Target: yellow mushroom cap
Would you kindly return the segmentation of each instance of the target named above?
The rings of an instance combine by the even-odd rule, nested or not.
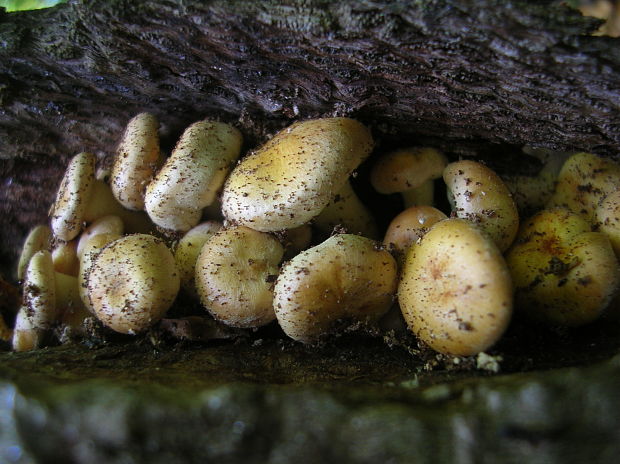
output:
[[[78,244],[78,240],[73,240],[69,242],[62,242],[57,244],[52,251],[52,258],[55,271],[64,274],[76,277],[79,272],[79,259],[77,254]]]
[[[33,255],[27,267],[23,285],[23,295],[24,305],[27,311],[27,315],[35,329],[49,329],[57,319],[56,299],[55,274],[52,257],[50,252],[46,250],[41,250]]]
[[[29,312],[26,306],[21,306],[16,317],[12,340],[12,347],[14,351],[28,351],[38,348],[41,342],[41,336],[43,331],[34,327],[31,319],[29,316]]]
[[[431,206],[413,206],[406,209],[396,216],[390,223],[384,237],[383,243],[387,248],[393,247],[397,257],[402,261],[406,252],[412,244],[421,239],[435,223],[448,218],[445,214],[439,210]]]
[[[179,290],[180,282],[173,255],[163,241],[152,236],[144,234],[135,234],[123,237],[108,244],[95,256],[87,278],[88,295],[92,309],[99,320],[105,325],[118,332],[132,334],[145,330],[160,320],[174,301]]]
[[[493,170],[478,162],[470,160],[464,160],[452,163],[445,168],[443,177],[448,189],[448,193],[457,217],[468,220],[480,227],[493,239],[501,251],[505,251],[512,243],[517,233],[519,225],[519,219],[517,207],[508,188],[501,179]]]
[[[523,224],[515,243],[506,256],[516,288],[515,298],[518,308],[535,320],[552,325],[578,326],[591,322],[599,317],[610,302],[618,288],[620,271],[609,240],[604,234],[590,231],[589,223],[581,216],[565,208],[553,208],[539,212]]]
[[[81,234],[78,242],[76,252],[79,258],[81,257],[88,242],[91,238],[97,235],[110,233],[118,235],[120,237],[124,232],[124,225],[122,220],[120,217],[113,215],[106,215],[108,216],[103,216],[97,219],[88,226]]]
[[[84,219],[84,212],[90,198],[94,181],[96,159],[94,154],[83,152],[72,158],[67,168],[57,193],[55,201],[50,211],[52,233],[61,240],[68,241],[74,238],[80,233]]]
[[[205,308],[218,320],[230,326],[241,328],[250,328],[262,326],[274,320],[275,316],[273,308],[273,283],[279,272],[279,265],[284,253],[284,248],[274,236],[245,227],[241,226],[220,230],[204,244],[196,263],[196,289]]]
[[[45,225],[38,225],[31,230],[25,240],[18,263],[17,270],[17,278],[19,281],[23,280],[28,263],[34,254],[39,251],[44,249],[48,249],[51,237],[51,229]]]
[[[163,160],[160,153],[158,132],[159,124],[156,117],[149,113],[140,113],[129,121],[118,148],[111,174],[111,189],[118,202],[126,208],[132,210],[144,210],[144,191],[147,185],[153,178]]]
[[[421,147],[416,147],[398,150],[384,155],[377,160],[372,169],[370,179],[371,183],[377,192],[387,194],[404,192],[422,186],[426,181],[440,178],[447,163],[445,156],[435,148]]]
[[[351,173],[371,153],[373,142],[369,130],[359,122],[348,118],[327,118],[299,122],[281,131],[260,149],[243,159],[233,170],[225,184],[222,196],[222,210],[226,218],[234,223],[247,226],[260,231],[268,232],[294,228],[306,223],[321,212],[328,203],[332,201]]]
[[[165,229],[180,231],[187,231],[199,222],[203,209],[213,202],[233,164],[240,154],[242,139],[240,132],[231,125],[207,120],[192,124],[183,134],[172,153],[154,179],[147,187],[145,198],[145,209],[154,223]]]
[[[175,261],[178,269],[181,281],[181,286],[190,293],[195,294],[195,271],[197,258],[204,244],[218,231],[222,228],[222,223],[218,221],[206,221],[189,230],[179,241],[174,252]]]
[[[463,356],[476,354],[487,349],[500,339],[511,319],[513,286],[507,266],[498,248],[486,234],[468,221],[456,218],[437,222],[419,243],[411,246],[407,254],[398,291],[398,298],[404,318],[416,336],[436,351],[447,354]]]
[[[589,153],[582,152],[572,155],[563,165],[558,177],[554,193],[547,204],[548,208],[563,206],[580,215],[588,222],[594,222],[594,212],[600,202],[610,193],[616,190],[620,184],[620,165],[612,160]]]
[[[364,237],[348,234],[342,234],[333,236],[320,244],[301,253],[290,260],[282,269],[274,288],[274,307],[279,324],[289,337],[305,343],[313,342],[323,336],[348,325],[375,323],[390,309],[397,286],[397,266],[394,258],[374,241]]]
[[[616,190],[608,194],[597,207],[595,211],[595,222],[598,230],[606,235],[609,239],[617,257],[620,257],[620,190]]]

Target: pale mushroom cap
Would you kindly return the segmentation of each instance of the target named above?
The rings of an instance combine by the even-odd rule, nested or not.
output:
[[[187,291],[195,294],[195,271],[197,258],[204,244],[218,231],[222,228],[222,223],[218,221],[206,221],[189,230],[179,241],[175,249],[174,254],[175,260],[181,281],[181,286]]]
[[[508,251],[506,258],[516,287],[515,300],[518,308],[535,320],[548,324],[575,326],[586,324],[598,318],[609,304],[619,285],[620,270],[608,238],[600,232],[591,232],[588,222],[581,216],[564,208],[555,208],[541,211],[523,224],[514,246]]]
[[[594,212],[600,202],[610,193],[616,190],[620,184],[620,165],[612,160],[589,153],[581,153],[573,154],[564,164],[558,176],[555,191],[547,204],[548,208],[559,206],[566,207],[572,211],[583,216],[586,221],[593,222]]]
[[[25,240],[18,263],[17,270],[17,278],[19,281],[23,280],[27,266],[30,260],[35,253],[41,250],[48,249],[49,247],[51,236],[51,229],[45,225],[38,225],[31,230]]]
[[[145,330],[160,320],[174,301],[179,290],[180,281],[172,253],[161,240],[147,234],[136,234],[123,237],[108,244],[98,253],[94,259],[87,277],[88,296],[94,313],[103,324],[118,332],[132,334]]]
[[[306,223],[321,212],[341,188],[351,173],[371,153],[373,142],[369,130],[359,122],[348,118],[327,118],[298,122],[283,130],[257,151],[244,158],[234,169],[225,184],[222,196],[222,209],[225,217],[232,222],[266,232],[294,228]]]
[[[346,181],[335,196],[330,202],[313,221],[314,226],[322,236],[327,237],[331,234],[336,226],[340,226],[344,228],[347,233],[363,235],[368,238],[377,239],[379,234],[377,226],[374,218],[369,210],[361,201],[353,189],[350,182]]]
[[[144,191],[147,185],[153,178],[163,161],[160,153],[158,132],[159,124],[156,117],[149,113],[140,113],[129,121],[118,148],[111,174],[111,189],[118,202],[126,208],[132,210],[144,210]]]
[[[379,320],[389,309],[393,301],[397,285],[397,266],[394,258],[374,241],[364,237],[348,234],[341,234],[332,237],[318,245],[297,255],[282,268],[274,290],[274,306],[279,324],[289,337],[305,343],[313,342],[323,336],[348,325],[373,323]]]
[[[274,320],[275,316],[273,308],[273,283],[279,272],[279,265],[284,253],[284,248],[274,236],[245,227],[241,226],[219,231],[204,244],[196,263],[196,288],[202,303],[216,319],[230,326],[241,328],[249,328],[262,326]]]
[[[147,187],[145,198],[145,208],[154,223],[165,229],[180,231],[187,231],[199,222],[203,208],[211,204],[214,200],[232,166],[239,156],[242,142],[242,137],[239,131],[231,125],[212,121],[201,121],[191,125],[183,134],[172,153],[154,179]]]
[[[383,239],[383,243],[387,248],[393,247],[397,256],[404,259],[405,254],[411,245],[421,239],[435,223],[448,218],[445,214],[439,210],[431,206],[413,206],[406,209],[396,216],[390,223]]]
[[[95,258],[102,248],[103,248],[109,243],[121,238],[121,234],[113,232],[94,235],[88,239],[84,246],[80,258],[79,265],[78,282],[79,286],[78,288],[81,300],[85,307],[91,312],[93,312],[88,295],[87,281],[91,266]]]
[[[495,242],[501,251],[505,251],[513,242],[518,230],[519,224],[518,210],[509,190],[499,176],[492,170],[479,162],[468,160],[451,163],[445,168],[443,176],[456,216],[474,223],[487,233]]]
[[[57,192],[55,201],[50,211],[51,227],[54,235],[60,239],[66,241],[72,240],[80,233],[84,219],[85,210],[91,195],[94,180],[96,157],[90,153],[82,152],[71,159]]]
[[[82,255],[85,247],[87,243],[92,237],[100,234],[109,233],[117,234],[120,237],[124,232],[124,225],[122,220],[119,216],[111,215],[103,216],[97,219],[88,226],[82,233],[79,238],[76,251],[78,257]]]
[[[435,148],[421,147],[416,147],[398,150],[384,155],[376,161],[372,169],[370,179],[371,183],[377,192],[384,194],[403,192],[419,187],[427,181],[440,178],[447,163],[445,156]]]
[[[57,244],[52,251],[52,258],[55,271],[76,277],[79,272],[79,259],[77,253],[78,243],[77,238],[69,242],[62,242]]]
[[[12,347],[14,351],[27,351],[35,349],[39,347],[42,330],[34,327],[31,319],[29,316],[29,312],[26,306],[21,306],[16,317],[12,340]]]
[[[51,253],[46,250],[41,250],[33,255],[27,267],[23,285],[23,298],[27,313],[33,327],[37,329],[49,329],[56,320],[58,315],[56,303],[55,273]]]
[[[462,356],[471,355],[484,351],[497,342],[509,324],[512,312],[512,297],[513,289],[510,274],[501,253],[490,238],[470,222],[456,218],[437,222],[418,244],[412,246],[407,254],[398,291],[398,298],[404,318],[416,336],[435,350],[442,353]]]
[[[617,257],[620,257],[620,190],[617,190],[607,195],[595,210],[595,222],[599,231],[605,234],[609,239]]]
[[[91,223],[105,216],[113,215],[122,218],[126,233],[146,233],[150,232],[154,229],[154,225],[146,213],[142,211],[132,211],[125,208],[116,200],[109,185],[101,180],[95,180],[93,183],[91,196],[84,213],[84,222]]]

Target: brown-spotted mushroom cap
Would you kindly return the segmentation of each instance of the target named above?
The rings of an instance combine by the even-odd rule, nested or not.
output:
[[[406,207],[425,204],[431,205],[433,201],[433,180],[441,177],[447,161],[444,155],[434,148],[422,147],[414,147],[395,151],[384,155],[377,160],[372,169],[370,179],[371,183],[376,191],[382,194],[402,193]]]
[[[207,120],[192,124],[183,134],[172,153],[154,179],[147,187],[145,198],[145,209],[154,223],[165,229],[176,231],[186,231],[198,224],[204,208],[213,202],[233,164],[239,156],[242,142],[242,137],[239,131],[231,125]]]
[[[35,253],[41,250],[48,249],[50,244],[51,234],[51,229],[45,225],[38,225],[31,230],[25,240],[18,263],[16,275],[19,281],[23,280],[27,266],[30,260]]]
[[[262,326],[274,320],[275,316],[273,308],[273,283],[279,272],[279,266],[284,253],[284,248],[276,238],[270,234],[240,226],[219,231],[204,244],[196,263],[196,289],[205,308],[218,320],[232,327],[251,328]]]
[[[243,159],[233,170],[225,184],[222,196],[222,208],[224,215],[229,221],[261,231],[270,232],[294,228],[306,223],[321,212],[340,190],[352,172],[371,153],[373,142],[369,130],[359,122],[348,118],[326,118],[299,122],[281,131],[261,148]]]
[[[519,225],[518,211],[510,192],[502,180],[493,170],[478,162],[470,160],[464,160],[452,163],[445,168],[443,176],[448,190],[448,196],[452,204],[456,216],[474,223],[487,233],[495,242],[501,251],[505,251],[512,243],[517,233]]]
[[[111,189],[118,202],[126,208],[132,210],[144,210],[144,191],[148,183],[150,183],[163,161],[160,151],[158,130],[160,125],[156,117],[149,113],[140,113],[129,121],[118,147],[111,174]]]
[[[278,322],[286,334],[293,339],[306,343],[314,342],[326,335],[351,325],[372,324],[379,320],[389,309],[392,304],[397,285],[397,266],[393,257],[373,240],[353,234],[340,234],[331,237],[320,244],[301,253],[293,258],[282,268],[274,290],[274,305]]]
[[[122,236],[124,232],[124,225],[122,220],[119,216],[111,215],[103,216],[97,219],[88,226],[82,233],[79,238],[76,251],[78,257],[81,257],[88,242],[91,238],[97,235],[110,233],[118,235],[118,237]]]
[[[454,218],[438,222],[422,238],[419,243],[412,245],[407,254],[398,291],[399,303],[406,322],[416,336],[436,351],[446,354],[461,356],[471,355],[484,351],[497,342],[507,327],[511,318],[513,289],[510,274],[501,253],[493,241],[477,227],[465,220]]]
[[[517,307],[532,319],[550,325],[580,326],[593,321],[602,315],[618,288],[620,272],[609,238],[599,232],[591,232],[589,223],[580,215],[565,208],[551,208],[538,213],[523,224],[515,243],[506,256],[516,289],[515,298]]]
[[[448,218],[445,214],[439,210],[431,206],[422,205],[409,207],[392,219],[384,236],[383,243],[388,249],[394,252],[398,262],[402,264],[405,255],[410,246],[420,240],[435,223]]]
[[[559,174],[553,195],[547,204],[548,208],[559,206],[565,207],[578,214],[582,215],[585,220],[591,223],[595,221],[594,212],[600,202],[610,193],[616,190],[620,185],[620,165],[613,160],[582,152],[572,155],[564,164]]]
[[[346,181],[334,198],[321,212],[312,222],[314,226],[322,237],[327,237],[331,235],[335,227],[340,226],[344,228],[348,233],[355,234],[359,234],[372,239],[378,238],[378,229],[374,218],[369,210],[361,201],[353,189],[350,182]]]
[[[172,253],[162,240],[146,234],[136,234],[123,237],[108,244],[95,256],[87,277],[88,298],[96,316],[103,324],[120,333],[134,334],[145,330],[160,320],[175,300],[180,287],[180,281]]]
[[[90,199],[94,180],[96,159],[94,154],[83,152],[72,158],[66,170],[57,193],[55,201],[50,211],[51,226],[54,236],[65,241],[73,240],[80,232],[84,221],[85,210]]]
[[[204,244],[218,231],[222,228],[222,223],[218,221],[206,221],[190,229],[179,241],[174,251],[175,260],[181,281],[181,286],[187,291],[195,295],[195,271],[197,258]]]
[[[595,211],[595,223],[597,230],[605,234],[609,239],[616,255],[616,256],[620,258],[620,189],[608,194],[597,207]]]

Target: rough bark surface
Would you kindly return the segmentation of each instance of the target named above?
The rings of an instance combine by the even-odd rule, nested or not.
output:
[[[263,139],[266,135],[296,119],[328,115],[352,115],[371,125],[382,149],[401,143],[432,143],[454,154],[499,157],[524,144],[567,150],[581,149],[616,156],[620,151],[620,48],[616,39],[588,36],[597,23],[555,2],[481,0],[383,1],[267,0],[259,2],[231,1],[100,1],[72,2],[52,9],[25,13],[0,13],[0,218],[0,256],[5,263],[14,263],[18,247],[29,227],[43,219],[69,157],[82,150],[94,151],[104,161],[113,151],[126,121],[139,111],[149,110],[161,117],[163,145],[170,148],[186,124],[207,116],[234,122],[245,132],[248,148]]]

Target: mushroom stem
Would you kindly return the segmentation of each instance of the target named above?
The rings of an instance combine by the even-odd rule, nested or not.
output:
[[[432,206],[434,202],[434,179],[428,179],[418,186],[409,190],[401,192],[405,209],[414,206]]]

